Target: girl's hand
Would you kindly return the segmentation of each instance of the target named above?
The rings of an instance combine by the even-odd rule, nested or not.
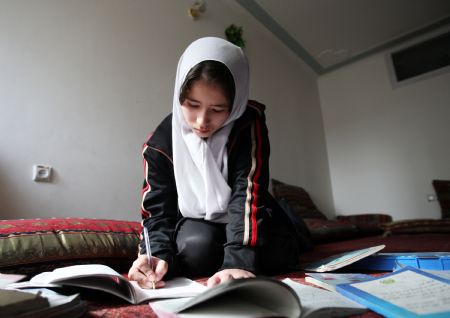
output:
[[[255,277],[256,276],[252,273],[248,271],[240,269],[225,269],[223,270],[218,272],[208,279],[207,284],[208,287],[211,287],[232,279],[236,279],[245,278]]]
[[[147,255],[139,255],[137,259],[133,263],[128,273],[128,278],[133,281],[137,281],[138,285],[143,288],[149,289],[153,288],[153,284],[157,288],[162,288],[165,284],[162,279],[168,270],[168,264],[167,262],[156,257],[152,257],[151,266],[148,263]]]

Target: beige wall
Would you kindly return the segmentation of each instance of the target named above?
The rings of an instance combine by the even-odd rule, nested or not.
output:
[[[306,187],[320,207],[329,215],[333,214],[330,181],[316,78],[303,63],[233,1],[208,1],[208,10],[201,20],[193,21],[186,14],[189,1],[179,0],[106,0],[13,0],[0,0],[0,218],[62,217],[71,216],[128,219],[139,219],[139,201],[142,178],[140,148],[147,135],[170,110],[176,63],[183,49],[194,39],[207,35],[222,36],[225,28],[232,23],[243,26],[252,73],[251,95],[268,105],[267,115],[272,145],[271,176]],[[32,164],[50,164],[54,170],[53,183],[37,183],[31,180]]]
[[[397,219],[426,218],[440,218],[440,209],[437,202],[427,202],[427,195],[435,193],[430,182],[435,178],[450,179],[450,126],[448,122],[450,117],[450,73],[443,74],[406,85],[392,88],[384,52],[320,77],[318,81],[325,129],[335,207],[337,214],[351,214],[365,212],[387,212]]]

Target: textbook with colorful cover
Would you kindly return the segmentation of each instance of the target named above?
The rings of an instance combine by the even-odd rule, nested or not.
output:
[[[210,288],[201,294],[192,298],[174,299],[155,301],[150,302],[151,307],[158,317],[199,318],[219,318],[227,317],[240,318],[285,317],[289,318],[320,317],[343,317],[364,313],[368,308],[347,299],[340,294],[301,284],[288,279],[281,281],[266,277],[256,277],[251,278],[231,280]]]
[[[450,317],[450,280],[412,267],[405,267],[395,272],[366,281],[357,283],[336,285],[336,290],[343,295],[353,300],[386,317],[409,318],[427,317],[432,318],[445,318]]]
[[[366,281],[373,278],[372,276],[364,274],[354,273],[337,273],[339,274],[331,273],[306,273],[305,280],[307,282],[323,288],[332,291],[336,291],[336,286],[339,284],[353,283],[357,282]]]
[[[333,271],[341,268],[345,266],[349,265],[362,259],[379,251],[385,247],[385,245],[376,246],[357,250],[356,250],[335,255],[326,258],[313,263],[303,264],[299,267],[304,270],[316,272],[324,272]]]
[[[45,287],[49,288],[54,287],[71,286],[99,290],[119,297],[133,304],[137,304],[151,299],[181,297],[189,297],[197,295],[206,289],[206,286],[186,278],[176,278],[172,280],[167,280],[164,288],[152,289],[142,289],[136,282],[128,280],[111,268],[105,265],[93,264],[87,265],[77,265],[59,268],[51,272],[44,272],[35,276],[29,281],[16,283],[8,285],[8,288],[22,288]]]

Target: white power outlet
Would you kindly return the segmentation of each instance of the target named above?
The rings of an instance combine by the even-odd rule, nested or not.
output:
[[[427,201],[430,202],[434,201],[436,200],[435,195],[431,194],[428,194],[427,197]]]
[[[33,168],[33,180],[37,182],[49,182],[51,181],[51,177],[52,167],[47,165],[34,165]]]

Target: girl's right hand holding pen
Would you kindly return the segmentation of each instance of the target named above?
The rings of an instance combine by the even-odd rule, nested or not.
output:
[[[140,287],[148,289],[152,289],[154,284],[156,288],[164,287],[165,283],[162,279],[168,270],[168,263],[165,261],[153,256],[151,259],[151,263],[149,264],[147,255],[139,255],[137,259],[133,263],[128,273],[128,278],[132,281],[136,281]]]

